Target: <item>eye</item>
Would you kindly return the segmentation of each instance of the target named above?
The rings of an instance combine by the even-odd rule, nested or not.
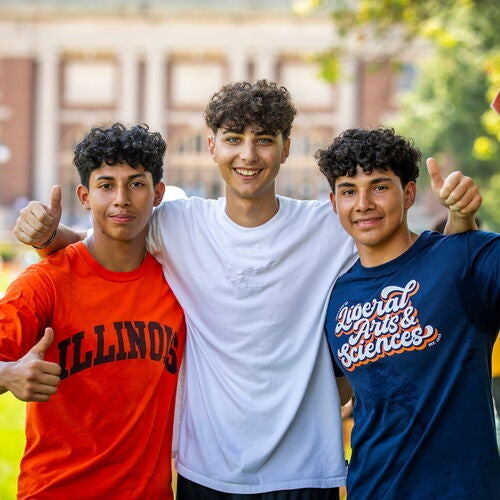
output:
[[[383,191],[387,189],[388,189],[388,187],[384,185],[378,185],[374,187],[374,191]]]
[[[225,142],[229,143],[230,144],[236,144],[240,142],[240,139],[238,137],[230,136],[225,138]]]
[[[262,137],[258,139],[258,143],[263,144],[272,144],[274,142],[273,139],[272,139],[268,137]]]
[[[345,189],[341,191],[341,194],[344,196],[352,196],[355,192],[355,190],[353,189]]]
[[[133,181],[130,186],[134,188],[139,188],[144,186],[145,184],[144,182],[140,181]]]
[[[103,184],[99,184],[98,189],[108,190],[112,188],[112,184],[110,183],[101,183]]]

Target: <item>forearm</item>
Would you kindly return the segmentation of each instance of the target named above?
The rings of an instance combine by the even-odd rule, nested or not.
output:
[[[336,381],[339,394],[340,400],[342,406],[348,403],[352,397],[353,393],[352,389],[346,377],[336,377]]]
[[[8,383],[8,372],[9,366],[12,363],[8,362],[0,362],[0,394],[5,394],[3,393],[9,392]]]

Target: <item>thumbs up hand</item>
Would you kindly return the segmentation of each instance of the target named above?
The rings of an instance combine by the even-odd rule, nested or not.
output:
[[[4,362],[0,363],[0,389],[5,389],[1,392],[9,391],[18,399],[22,401],[44,402],[49,400],[50,396],[56,393],[60,380],[61,369],[57,363],[44,361],[44,357],[46,352],[52,343],[54,338],[54,334],[52,328],[46,328],[43,336],[37,344],[21,358],[15,362]]]
[[[61,196],[61,187],[57,185],[52,187],[49,205],[45,205],[37,201],[31,201],[26,207],[21,210],[14,229],[14,233],[19,240],[25,244],[38,246],[42,245],[49,240],[58,227],[62,213]]]
[[[466,176],[460,171],[452,172],[443,180],[440,168],[436,160],[432,158],[428,158],[426,162],[431,181],[431,187],[433,191],[442,205],[451,211],[453,216],[461,218],[466,218],[473,217],[482,204],[482,198],[477,187],[471,178]]]

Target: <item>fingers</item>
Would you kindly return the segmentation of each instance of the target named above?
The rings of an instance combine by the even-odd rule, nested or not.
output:
[[[51,396],[55,394],[60,383],[60,376],[46,372],[51,370],[55,371],[54,367],[44,366],[41,373],[39,372],[34,372],[32,377],[27,377],[23,392],[19,398],[25,401],[29,401],[44,402],[49,400]],[[51,363],[43,362],[49,365],[55,365],[55,363]],[[57,365],[56,365],[59,369],[61,368]]]
[[[48,213],[45,206],[38,202],[31,201],[28,206],[21,210],[19,216],[16,221],[16,225],[14,229],[14,233],[21,242],[28,244],[35,244],[50,237],[53,219]]]
[[[477,211],[481,205],[482,199],[478,189],[471,178],[458,171],[453,172],[443,179],[441,170],[437,161],[433,158],[427,158],[426,163],[430,178],[432,190],[434,191],[442,205],[461,216],[469,216]]]
[[[441,203],[452,211],[457,212],[463,215],[469,215],[476,212],[481,205],[482,199],[478,189],[471,178],[464,175],[459,171],[449,174],[440,190]]]
[[[23,358],[16,362],[10,363],[10,376],[7,380],[6,386],[13,394],[18,399],[25,402],[32,401],[39,402],[48,401],[51,396],[56,393],[61,380],[60,378],[61,368],[57,363],[36,359],[30,350]]]
[[[37,201],[31,201],[26,207],[21,210],[14,229],[15,236],[22,242],[29,245],[38,245],[47,241],[54,231],[58,227],[62,212],[61,203],[61,190],[60,186],[53,186],[50,195],[50,205],[47,206]]]

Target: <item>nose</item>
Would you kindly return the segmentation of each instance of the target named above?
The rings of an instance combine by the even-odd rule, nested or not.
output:
[[[240,158],[244,161],[248,162],[252,162],[256,160],[257,156],[256,152],[256,148],[253,142],[251,141],[247,141],[241,144]]]
[[[127,186],[118,186],[116,190],[116,195],[114,204],[116,205],[114,206],[130,206],[129,190]]]
[[[374,204],[369,191],[360,190],[358,194],[356,206],[357,211],[366,211],[372,208]]]

